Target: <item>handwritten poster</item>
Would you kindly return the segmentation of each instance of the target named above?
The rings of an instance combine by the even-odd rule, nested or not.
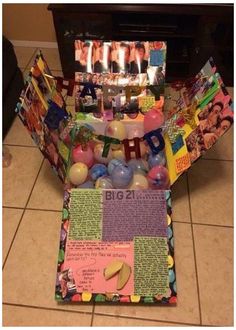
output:
[[[165,191],[152,191],[138,190],[128,191],[116,190],[114,191],[103,191],[103,232],[102,236],[104,241],[132,241],[135,236],[167,236],[167,231],[166,221],[167,214],[166,212]]]
[[[134,241],[135,263],[134,269],[135,275],[135,294],[142,295],[150,296],[159,294],[165,294],[169,287],[168,282],[168,264],[167,259],[168,255],[167,246],[167,239],[158,237],[135,237]]]
[[[113,260],[118,260],[126,262],[133,269],[134,262],[133,255],[134,257],[133,248],[133,242],[111,242],[113,243],[90,241],[68,241],[66,248],[66,252],[64,268],[67,269],[73,269],[74,280],[78,291],[82,292],[86,291],[94,293],[116,292],[117,275],[105,281],[104,270],[109,263]],[[118,292],[126,295],[134,293],[134,275],[132,271],[130,278],[123,290]]]
[[[169,274],[174,273],[173,243],[172,236],[170,192],[157,190],[87,189],[74,188],[65,192],[64,199],[64,212],[67,216],[62,224],[60,247],[60,257],[58,265],[58,275],[56,289],[57,300],[66,301],[89,301],[94,300],[98,302],[110,301],[131,302],[163,302],[170,302],[172,296],[176,297],[176,283]],[[172,260],[171,265],[167,260]]]
[[[101,222],[102,208],[101,201],[102,195],[100,190],[94,190],[91,194],[91,190],[87,190],[73,189],[71,194],[70,215],[70,224],[69,239],[96,240],[101,238]]]

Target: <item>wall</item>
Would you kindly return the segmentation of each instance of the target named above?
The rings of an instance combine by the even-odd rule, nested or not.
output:
[[[3,24],[3,33],[8,39],[13,40],[41,41],[52,42],[56,42],[56,37],[53,22],[52,13],[49,11],[47,9],[48,4],[2,4],[3,12],[2,10]]]

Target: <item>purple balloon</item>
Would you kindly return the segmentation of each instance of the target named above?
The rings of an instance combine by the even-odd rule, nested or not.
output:
[[[126,188],[131,182],[133,178],[133,169],[127,165],[125,164],[119,164],[121,165],[117,165],[113,170],[111,174],[111,176],[113,187],[120,189]]]

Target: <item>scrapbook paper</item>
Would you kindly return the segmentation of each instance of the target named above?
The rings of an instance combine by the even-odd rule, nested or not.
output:
[[[53,169],[58,175],[62,182],[65,182],[66,171],[68,160],[67,156],[69,156],[68,149],[60,138],[60,134],[65,128],[69,119],[69,115],[65,108],[65,103],[62,96],[56,89],[56,83],[41,53],[39,53],[36,57],[34,65],[32,68],[26,81],[25,88],[21,94],[19,102],[17,105],[16,112],[30,134],[32,138],[44,156],[50,163]]]
[[[170,191],[109,189],[104,190],[84,189],[75,188],[65,191],[63,217],[62,221],[56,290],[56,299],[60,301],[83,301],[112,302],[151,303],[176,303],[176,294],[173,237],[171,214]],[[101,236],[92,235],[100,231],[91,228],[96,217],[95,226],[101,230]],[[95,211],[88,217],[91,205]],[[135,210],[132,220],[131,213]],[[92,234],[87,235],[89,230]]]
[[[135,277],[134,282],[135,284],[134,291],[136,295],[151,296],[160,295],[164,295],[169,288],[168,259],[168,251],[167,238],[163,237],[144,237],[140,236],[134,238],[134,251],[135,259],[134,264],[135,270],[134,268]]]
[[[88,113],[98,113],[103,114],[104,110],[111,109],[115,112],[124,112],[122,113],[132,112],[130,108],[140,110],[138,106],[138,98],[145,96],[154,96],[157,101],[163,93],[163,89],[165,77],[166,42],[134,41],[119,41],[75,40],[75,80],[77,84],[75,92],[75,97],[76,111]],[[127,95],[133,86],[140,87],[143,91],[135,92],[131,98]],[[155,93],[153,88],[148,90],[146,86],[156,86]],[[107,116],[103,116],[105,120]]]
[[[165,144],[165,150],[171,185],[175,182],[182,173],[192,166],[191,165],[213,146],[222,135],[230,128],[233,123],[233,104],[214,63],[212,57],[196,77],[194,81],[187,86],[180,90],[180,97],[176,101],[176,106],[169,118],[165,123],[163,128]]]

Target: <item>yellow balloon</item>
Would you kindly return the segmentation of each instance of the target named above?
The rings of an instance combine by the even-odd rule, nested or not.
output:
[[[128,188],[128,189],[139,190],[148,189],[148,182],[145,176],[139,173],[134,173],[132,182],[131,183]]]
[[[125,158],[124,147],[122,146],[121,148],[117,150],[113,150],[112,153],[112,158],[118,159],[121,160],[125,160]]]
[[[126,138],[127,138],[127,134],[125,126],[122,122],[117,120],[112,120],[107,126],[105,130],[105,135],[111,137],[118,139],[121,141]],[[120,146],[115,144],[112,144],[111,147],[115,150],[119,149]]]
[[[104,146],[104,144],[97,144],[94,148],[94,157],[99,163],[108,164],[109,162],[112,158],[112,150],[110,149],[108,153],[108,156],[106,157],[102,157],[103,150]]]
[[[88,169],[87,165],[81,162],[76,162],[78,163],[73,164],[70,169],[69,172],[69,179],[71,183],[75,185],[79,185],[85,182],[86,179],[88,174]]]

